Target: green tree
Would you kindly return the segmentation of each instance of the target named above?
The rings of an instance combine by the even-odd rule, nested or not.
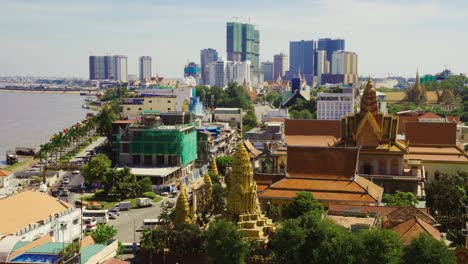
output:
[[[109,139],[111,138],[112,134],[112,122],[116,120],[117,118],[116,113],[113,108],[112,104],[105,104],[102,108],[102,109],[96,120],[97,124],[97,132],[104,136],[105,136]]]
[[[131,173],[130,168],[126,167],[118,170],[116,169],[110,170],[107,177],[106,189],[109,195],[117,197],[121,199],[127,199],[125,198],[135,197],[142,193],[140,189],[135,175]]]
[[[275,258],[278,263],[282,263],[289,264],[305,262],[306,260],[301,254],[301,249],[306,239],[307,235],[300,223],[299,219],[288,219],[281,223],[281,226],[273,236],[271,240],[271,245],[272,249],[275,254]]]
[[[285,218],[297,218],[307,213],[312,212],[319,214],[324,214],[324,209],[322,204],[316,200],[314,196],[310,192],[306,192],[302,191],[297,194],[293,201],[288,204],[285,209]]]
[[[168,245],[170,252],[180,257],[185,256],[193,256],[200,255],[206,252],[206,242],[205,233],[195,224],[177,224],[174,228],[170,230],[169,235],[166,240],[168,241]]]
[[[308,110],[305,109],[300,111],[294,110],[290,111],[289,113],[291,118],[294,119],[313,119],[314,117],[314,115]]]
[[[243,132],[247,132],[253,128],[255,128],[256,127],[258,123],[257,118],[253,110],[248,110],[246,114],[244,115],[242,120],[243,126]]]
[[[150,177],[144,177],[144,178],[138,181],[137,183],[138,187],[138,191],[137,195],[141,195],[146,192],[151,192],[152,190],[151,184],[152,185]]]
[[[437,172],[435,179],[426,185],[426,204],[436,216],[452,219],[460,221],[465,211],[465,205],[467,201],[467,194],[466,196],[468,177],[468,172],[459,172],[454,174],[450,173],[439,175]]]
[[[84,177],[86,185],[90,185],[93,181],[98,181],[103,183],[106,182],[106,174],[107,176],[111,165],[111,161],[110,160],[106,155],[101,153],[91,159],[90,162],[84,165],[80,168],[81,172],[81,173]]]
[[[226,193],[224,187],[219,183],[214,183],[212,186],[213,191],[212,195],[214,203],[213,206],[213,214],[220,214],[225,211],[226,205]]]
[[[418,202],[417,198],[415,197],[413,193],[409,192],[404,192],[396,191],[396,193],[394,194],[384,194],[383,197],[383,202],[388,206],[406,206],[410,205],[415,206]]]
[[[402,260],[402,263],[409,264],[445,264],[456,263],[454,253],[447,248],[441,241],[437,241],[429,235],[423,232],[418,237],[414,239],[409,246],[405,249]]]
[[[231,167],[232,165],[233,158],[230,156],[222,156],[216,158],[216,163],[218,170],[221,175],[225,175],[226,173],[226,169],[227,167]]]
[[[216,221],[211,223],[207,231],[207,252],[212,263],[231,264],[236,264],[243,263],[246,255],[248,251],[247,244],[244,242],[242,233],[237,228],[235,225],[224,220]]]
[[[107,244],[108,241],[114,238],[117,233],[117,231],[113,226],[99,223],[97,226],[97,229],[91,232],[91,235],[95,242],[99,244]]]
[[[394,232],[389,230],[383,229],[376,229],[372,230],[366,231],[361,231],[358,235],[362,241],[364,249],[362,253],[365,260],[363,263],[382,263],[395,264],[400,263],[401,258],[403,253],[403,245],[400,240],[399,236]]]
[[[275,107],[278,108],[282,101],[282,98],[280,94],[276,91],[270,91],[266,96],[266,101],[267,101]]]

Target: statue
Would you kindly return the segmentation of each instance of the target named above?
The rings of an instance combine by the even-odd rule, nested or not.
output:
[[[184,183],[181,187],[180,194],[177,200],[175,212],[175,217],[174,222],[175,224],[186,223],[190,223],[190,218],[189,214],[190,210],[188,202],[188,199],[185,186]]]
[[[214,175],[219,175],[219,174],[216,162],[216,158],[213,158],[212,161],[210,169],[210,173]]]

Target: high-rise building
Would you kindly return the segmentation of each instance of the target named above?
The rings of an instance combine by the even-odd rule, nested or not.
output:
[[[89,79],[92,80],[104,80],[105,78],[105,69],[104,56],[89,56]]]
[[[148,81],[151,80],[152,74],[152,57],[148,56],[143,56],[139,58],[139,76],[140,80]]]
[[[344,50],[345,50],[345,40],[343,39],[338,39],[322,38],[324,39],[318,39],[317,50],[321,50],[326,51],[326,56],[327,60],[330,64],[330,69],[332,66],[332,55],[335,51]]]
[[[114,57],[114,80],[122,82],[127,82],[128,78],[127,63],[127,57],[122,55],[117,55],[115,56]]]
[[[110,80],[114,80],[114,61],[113,56],[107,55],[105,56],[104,57],[104,79]]]
[[[326,53],[325,51],[317,50],[315,54],[316,65],[315,69],[316,71],[317,81],[317,85],[321,85],[322,83],[322,74],[326,74],[329,73],[328,64],[329,66],[329,64],[326,59]]]
[[[331,93],[319,92],[317,95],[317,120],[339,120],[345,115],[354,113],[354,106],[355,102],[354,95],[351,88],[350,91],[339,93]]]
[[[254,68],[260,68],[259,55],[259,31],[255,29],[255,26],[251,24],[246,24],[235,22],[228,22],[226,27],[227,49],[227,57],[228,61],[243,61],[250,60]]]
[[[208,81],[210,86],[214,86],[223,87],[227,86],[231,82],[235,82],[242,85],[245,81],[249,87],[251,84],[251,62],[249,61],[240,62],[234,61],[225,61],[221,59],[219,61],[213,62],[208,65],[209,69],[209,76]]]
[[[332,54],[331,73],[337,75],[344,75],[344,83],[357,83],[358,73],[358,58],[356,52],[342,51],[337,51]]]
[[[292,77],[304,77],[308,85],[313,84],[314,68],[315,43],[313,40],[307,41],[302,40],[300,41],[290,41],[290,47],[289,70]]]
[[[194,80],[199,80],[201,77],[200,72],[201,70],[199,66],[194,62],[190,62],[189,64],[184,67],[184,77],[188,77],[190,76],[194,78],[196,79]]]
[[[288,62],[288,55],[284,54],[285,53],[281,53],[279,54],[275,54],[274,57],[274,64],[273,68],[274,70],[274,74],[273,78],[277,81],[278,77],[282,78],[289,69]]]
[[[218,61],[218,53],[215,49],[207,48],[209,49],[205,49],[201,50],[200,54],[201,70],[201,77],[203,84],[208,84],[208,66],[210,63]]]
[[[262,67],[264,79],[265,81],[269,81],[274,80],[274,66],[273,62],[272,62],[266,61],[268,62],[262,62]]]

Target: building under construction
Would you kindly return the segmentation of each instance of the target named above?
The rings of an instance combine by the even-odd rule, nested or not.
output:
[[[197,133],[193,124],[184,112],[180,112],[180,116],[181,124],[177,124],[165,125],[161,116],[152,114],[143,114],[141,120],[133,121],[126,120],[125,125],[114,123],[113,147],[114,161],[119,166],[129,166],[134,174],[140,177],[148,176],[152,179],[153,185],[162,185],[171,183],[176,179],[185,175],[194,169],[194,162],[197,158]],[[171,119],[175,118],[172,112]]]

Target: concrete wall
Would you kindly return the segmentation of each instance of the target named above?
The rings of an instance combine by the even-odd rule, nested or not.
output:
[[[115,240],[105,248],[96,254],[91,257],[85,264],[91,264],[102,263],[102,262],[115,256],[116,256],[118,248],[118,242],[119,241]]]
[[[156,111],[165,112],[176,111],[177,98],[165,97],[148,97],[144,99],[143,104],[121,104],[122,111],[122,115],[126,117],[134,117],[139,115],[145,110],[152,110]]]
[[[15,235],[21,238],[22,241],[31,241],[38,237],[41,237],[45,235],[50,235],[53,242],[71,242],[81,236],[82,229],[81,228],[81,209],[71,208],[70,207],[70,211],[61,216],[56,219],[54,219],[50,222],[34,227],[30,227],[28,232],[21,234],[18,231]],[[64,228],[61,227],[61,222]]]

